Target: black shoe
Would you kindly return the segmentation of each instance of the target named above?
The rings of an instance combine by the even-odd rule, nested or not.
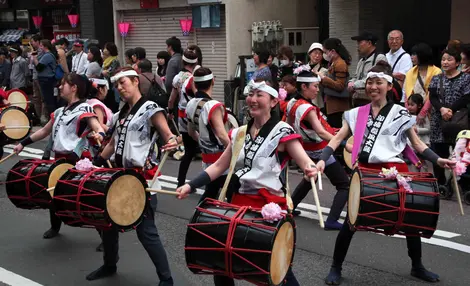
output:
[[[104,250],[103,243],[100,243],[99,246],[96,247],[96,251],[99,252],[103,252]]]
[[[415,268],[413,267],[410,274],[414,277],[429,282],[438,282],[439,280],[439,275],[434,273],[427,270],[423,267],[419,267]]]
[[[108,266],[104,265],[99,268],[86,276],[86,279],[89,281],[97,280],[103,278],[109,277],[113,275],[117,272],[117,268],[114,264],[114,266]]]
[[[301,211],[297,210],[293,210],[292,213],[293,216],[296,217],[300,215],[301,213]]]
[[[169,279],[162,281],[159,282],[158,286],[173,286],[174,284],[173,279],[170,277]]]
[[[341,274],[341,268],[333,267],[331,267],[328,275],[325,279],[325,283],[328,285],[340,285],[342,277]]]
[[[60,231],[51,228],[51,229],[48,230],[44,233],[43,238],[46,239],[54,238],[54,237],[58,236],[59,232]]]

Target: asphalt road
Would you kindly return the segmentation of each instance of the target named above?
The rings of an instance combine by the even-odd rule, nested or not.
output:
[[[47,210],[36,210],[30,211],[16,208],[7,198],[4,185],[0,185],[0,286],[7,285],[37,286],[42,285],[58,286],[77,285],[109,286],[114,285],[158,285],[158,279],[154,267],[137,238],[135,232],[130,232],[120,235],[120,258],[117,275],[107,279],[91,282],[85,280],[86,275],[101,265],[102,261],[101,253],[94,251],[100,240],[95,230],[63,226],[59,237],[49,240],[42,239],[42,233],[50,227]],[[426,285],[409,275],[410,267],[405,240],[399,237],[387,237],[371,233],[360,232],[356,234],[345,262],[343,273],[344,278],[343,285]],[[438,231],[432,239],[423,239],[423,263],[430,269],[440,274],[441,280],[438,285],[470,285],[470,277],[468,273],[470,262],[470,234],[468,217],[459,215],[456,200],[452,201],[441,201],[441,214],[439,218]],[[293,270],[301,285],[322,285],[329,268],[337,231],[323,231],[319,226],[316,213],[313,206],[313,196],[309,195],[301,206],[303,215],[297,218],[297,240]],[[188,221],[200,196],[195,194],[187,200],[179,201],[173,197],[162,195],[158,196],[157,226],[168,255],[176,285],[212,285],[211,277],[194,275],[187,269],[184,254],[184,242]],[[34,143],[22,156],[13,158],[0,165],[0,181],[4,182],[8,170],[21,158],[41,157],[46,141]],[[163,170],[162,184],[165,189],[174,189],[179,162],[169,160]],[[333,198],[334,190],[328,180],[324,177],[324,191],[319,194],[323,207],[329,207]],[[196,176],[201,170],[201,161],[194,161],[188,174],[188,179]],[[292,170],[291,187],[293,189],[302,177]],[[465,212],[470,213],[470,207],[464,205]],[[239,281],[236,285],[250,285],[245,282]],[[6,147],[6,154],[12,150]]]

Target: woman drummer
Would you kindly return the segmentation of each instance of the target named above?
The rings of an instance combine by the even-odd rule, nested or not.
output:
[[[163,147],[166,151],[177,147],[176,136],[172,134],[168,126],[164,109],[159,107],[156,103],[149,101],[141,95],[139,88],[139,77],[135,70],[129,67],[125,67],[118,70],[111,80],[120,93],[122,100],[126,103],[120,111],[114,115],[112,125],[114,130],[112,139],[106,146],[100,156],[93,162],[97,166],[103,166],[105,160],[110,158],[115,153],[115,162],[118,167],[133,168],[143,171],[146,179],[152,179],[158,166],[152,160],[158,133],[167,144]],[[159,236],[154,220],[154,214],[156,206],[156,195],[151,195],[151,203],[145,211],[143,221],[136,228],[137,236],[155,265],[160,281],[159,286],[174,285],[166,253]],[[118,230],[103,231],[104,265],[88,275],[86,280],[94,280],[113,275],[117,271],[118,251]]]
[[[439,166],[448,168],[456,163],[449,160],[441,158],[420,140],[413,128],[416,118],[411,116],[405,108],[387,101],[387,94],[392,88],[393,79],[390,66],[385,61],[379,61],[367,75],[366,84],[366,93],[371,99],[370,113],[364,135],[364,141],[360,148],[358,156],[358,166],[373,169],[378,169],[396,167],[398,172],[408,172],[407,164],[399,157],[407,145],[407,138],[411,142],[413,149],[420,153],[424,158]],[[342,265],[348,250],[354,232],[350,227],[349,223],[344,223],[338,235],[335,246],[333,261],[329,274],[324,281],[329,285],[339,285],[341,281],[341,273]],[[325,162],[333,153],[336,148],[356,130],[355,126],[358,119],[359,107],[345,112],[342,127],[338,133],[331,139],[328,145],[322,152],[321,159],[317,164],[317,168],[321,173],[325,168]],[[417,236],[407,236],[408,253],[412,261],[411,275],[420,279],[430,282],[437,282],[440,276],[425,269],[421,260],[421,238]]]
[[[285,173],[288,160],[292,157],[308,177],[316,177],[317,172],[314,164],[305,152],[300,142],[300,136],[286,123],[271,115],[271,111],[278,103],[278,92],[264,82],[256,83],[250,82],[247,103],[252,119],[248,124],[244,147],[237,160],[239,167],[235,172],[231,182],[231,190],[239,190],[233,194],[231,204],[259,208],[271,202],[278,203],[283,209],[287,209],[285,193],[285,184],[282,178]],[[191,190],[207,185],[222,175],[228,168],[231,160],[233,144],[240,129],[236,128],[231,131],[229,135],[231,142],[220,158],[197,177],[190,182],[177,189],[180,199],[187,197]],[[225,276],[214,276],[215,285],[229,286],[234,284],[233,279]],[[286,285],[299,285],[291,269],[286,276]]]
[[[92,130],[92,139],[102,141],[104,137],[104,132],[91,106],[85,102],[89,91],[89,83],[86,77],[75,74],[70,74],[63,78],[60,88],[60,97],[67,102],[67,106],[59,108],[51,114],[51,118],[46,125],[22,141],[14,148],[14,152],[18,154],[22,151],[24,147],[51,135],[52,141],[52,150],[54,151],[56,159],[65,158],[71,162],[75,162],[79,160],[86,142],[85,136]],[[43,237],[47,239],[57,236],[61,226],[61,221],[52,208],[50,210],[51,228],[45,232]]]

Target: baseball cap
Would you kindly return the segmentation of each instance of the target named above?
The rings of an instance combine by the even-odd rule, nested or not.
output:
[[[353,40],[357,41],[361,41],[365,40],[366,41],[371,41],[374,45],[378,41],[378,37],[372,33],[364,31],[360,35],[352,37],[350,38]]]
[[[76,40],[73,45],[79,47],[83,47],[84,45],[83,41],[79,40]]]
[[[323,47],[322,44],[318,43],[313,43],[308,50],[308,54],[311,54],[309,53],[316,49],[319,49],[323,51]]]

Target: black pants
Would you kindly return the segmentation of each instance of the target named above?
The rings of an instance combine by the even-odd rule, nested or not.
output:
[[[214,282],[215,286],[234,286],[234,279],[224,276],[214,276]],[[295,286],[300,285],[295,276],[291,268],[290,267],[286,275],[285,280],[286,282],[281,285],[288,286]]]
[[[210,183],[206,186],[204,194],[200,197],[199,203],[203,201],[204,199],[208,197],[210,198],[217,199],[219,191],[223,186],[225,182],[227,175],[223,175],[218,178]],[[227,201],[231,201],[231,198],[232,194],[229,189],[228,191],[227,189],[226,198],[227,196]]]
[[[454,145],[447,143],[432,143],[431,145],[431,149],[438,155],[442,158],[448,158],[450,154],[449,150],[449,146],[450,147]],[[444,169],[437,165],[434,165],[433,168],[434,172],[434,176],[437,178],[439,186],[440,185],[446,185],[445,169]]]
[[[160,239],[154,220],[154,210],[156,209],[157,199],[154,194],[151,199],[151,204],[146,208],[143,220],[136,228],[137,235],[139,240],[145,249],[156,268],[160,281],[167,281],[171,280],[171,273],[167,257],[166,252]],[[115,266],[118,261],[119,239],[119,234],[117,230],[111,230],[107,231],[103,231],[102,235],[104,252],[103,256],[105,266]]]
[[[341,268],[344,261],[350,245],[353,236],[355,231],[351,230],[348,217],[338,235],[336,240],[333,258],[333,262],[332,267]],[[421,238],[413,236],[407,236],[406,239],[407,240],[408,254],[412,261],[412,265],[416,266],[420,265],[421,261],[422,252],[421,245]]]
[[[60,218],[55,214],[55,211],[53,207],[52,206],[49,210],[50,215],[51,229],[55,230],[55,231],[59,232],[61,227],[62,222]]]
[[[184,185],[185,183],[187,173],[191,162],[195,156],[197,152],[198,142],[193,139],[187,132],[181,132],[181,133],[183,140],[185,151],[184,155],[182,159],[179,167],[178,178],[178,187]]]
[[[325,167],[324,172],[332,184],[336,187],[337,191],[332,204],[327,220],[332,222],[337,221],[340,217],[342,211],[348,199],[349,189],[349,179],[344,169],[339,162],[335,161],[335,162]],[[311,189],[311,185],[310,181],[303,179],[296,188],[292,196],[292,200],[294,205],[294,209],[297,208],[298,204],[302,201]]]

